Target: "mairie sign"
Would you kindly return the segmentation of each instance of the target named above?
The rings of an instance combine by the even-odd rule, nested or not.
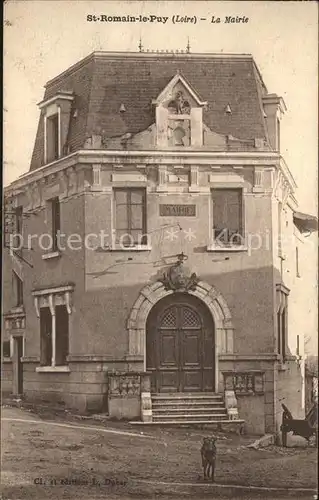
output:
[[[168,204],[160,204],[160,216],[196,216],[196,205],[190,205],[182,204],[184,205]]]

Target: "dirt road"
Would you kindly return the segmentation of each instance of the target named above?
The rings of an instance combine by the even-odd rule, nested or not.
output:
[[[141,431],[135,427],[122,424],[77,423],[61,419],[47,420],[35,414],[16,408],[3,408],[2,413],[2,470],[3,500],[36,499],[71,499],[84,500],[130,498],[187,498],[243,498],[247,499],[270,498],[313,498],[316,487],[316,448],[290,448],[285,450],[275,447],[259,450],[248,449],[247,445],[253,438],[234,436],[218,436],[218,461],[216,471],[216,486],[203,483],[199,451],[201,439],[209,432],[189,429],[148,429]],[[255,487],[250,492],[245,488],[249,485]],[[230,485],[238,485],[233,490]],[[288,494],[286,487],[291,489]]]

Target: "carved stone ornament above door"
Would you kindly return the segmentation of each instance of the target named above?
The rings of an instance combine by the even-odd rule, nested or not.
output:
[[[158,280],[164,285],[165,290],[170,290],[183,292],[195,289],[199,279],[195,273],[191,273],[189,269],[183,264],[184,260],[187,260],[187,256],[182,253],[177,256],[178,260],[175,264],[170,267],[168,271],[164,273],[163,277]]]

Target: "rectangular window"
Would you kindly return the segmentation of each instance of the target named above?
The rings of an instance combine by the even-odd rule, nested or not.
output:
[[[278,205],[278,246],[278,256],[281,257],[282,255],[282,215],[282,203],[279,202]]]
[[[2,349],[3,357],[9,357],[11,356],[10,341],[3,341],[2,345]]]
[[[213,214],[213,237],[214,243],[223,246],[244,245],[243,228],[242,192],[242,189],[223,189],[213,189],[212,192]]]
[[[20,206],[14,209],[14,218],[13,245],[16,250],[15,250],[18,255],[22,255],[23,239],[23,208],[24,207]]]
[[[46,122],[47,132],[47,139],[46,144],[47,150],[47,154],[46,156],[47,162],[51,162],[59,158],[59,114],[55,114],[47,118]]]
[[[15,208],[15,230],[16,234],[22,235],[23,229],[23,207],[21,206],[19,206]]]
[[[41,353],[40,360],[40,364],[43,366],[51,366],[52,360],[52,319],[49,307],[40,308],[40,349]]]
[[[116,188],[114,191],[114,224],[116,235],[116,243],[127,247],[147,244],[146,225],[146,192],[144,188],[134,188],[124,189]]]
[[[69,316],[65,305],[60,305],[55,307],[55,332],[52,331],[53,322],[51,313],[49,307],[40,308],[40,329],[41,359],[40,364],[43,366],[62,366],[66,365],[69,351]]]
[[[297,245],[295,250],[296,254],[296,276],[299,277],[300,277],[299,260],[299,249]]]
[[[66,365],[67,359],[66,359],[69,353],[69,316],[65,305],[60,305],[55,307],[56,317],[56,355],[55,366],[63,365],[62,366]]]
[[[13,283],[14,299],[14,303],[15,307],[18,307],[23,305],[23,282],[18,275],[14,272],[13,273]]]
[[[280,151],[280,121],[277,117],[277,151]]]
[[[277,288],[277,349],[278,353],[281,357],[282,361],[285,361],[287,352],[287,343],[288,333],[287,329],[288,323],[288,293],[279,286]]]
[[[56,252],[59,248],[58,247],[59,235],[61,227],[60,226],[60,202],[58,197],[51,199],[51,204],[52,226],[52,250]]]

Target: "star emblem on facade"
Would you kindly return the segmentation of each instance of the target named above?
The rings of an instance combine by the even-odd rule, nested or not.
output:
[[[178,235],[180,231],[179,229],[170,228],[170,229],[165,231],[166,234],[165,235],[164,239],[166,240],[173,241],[178,239]]]
[[[189,241],[193,241],[191,240],[196,239],[196,235],[194,231],[190,228],[187,230],[183,230],[184,234],[185,234],[185,238]]]

